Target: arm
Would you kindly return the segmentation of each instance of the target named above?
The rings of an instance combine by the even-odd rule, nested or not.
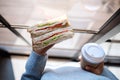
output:
[[[30,55],[26,64],[26,68],[25,66],[26,71],[22,76],[21,80],[40,80],[40,79],[42,75],[42,73],[44,69],[46,62],[47,58],[47,54],[46,56],[40,55],[39,55],[33,51]]]
[[[45,54],[49,48],[50,48],[54,45],[51,45],[45,48],[41,49],[40,49],[36,51],[32,51],[32,52],[29,57],[27,62],[26,65],[25,70],[26,68],[26,72],[22,75],[21,80],[40,80],[42,76],[43,70],[44,72],[44,68],[46,64],[47,59],[47,55]]]

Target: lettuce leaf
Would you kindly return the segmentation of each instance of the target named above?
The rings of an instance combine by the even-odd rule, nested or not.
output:
[[[58,39],[63,35],[57,35],[55,36],[54,36],[50,39],[43,42],[43,46],[44,44],[45,46],[49,44],[49,43]]]
[[[38,24],[37,27],[49,26],[57,22],[49,22],[51,23],[46,23]]]

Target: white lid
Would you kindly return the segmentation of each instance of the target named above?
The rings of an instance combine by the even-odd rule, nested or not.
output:
[[[89,43],[85,44],[82,48],[82,54],[86,60],[92,63],[99,63],[103,61],[105,56],[105,53],[101,46],[97,45],[99,44],[93,43]]]

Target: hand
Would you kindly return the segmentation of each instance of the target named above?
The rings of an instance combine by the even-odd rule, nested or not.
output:
[[[104,66],[104,62],[101,63],[95,68],[91,66],[86,66],[85,68],[86,70],[96,74],[99,75],[102,73]]]
[[[46,55],[46,53],[50,48],[54,46],[54,44],[50,45],[44,48],[36,50],[35,52],[38,54],[42,55]]]

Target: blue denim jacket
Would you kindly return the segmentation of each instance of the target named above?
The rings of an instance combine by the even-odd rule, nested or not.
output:
[[[72,66],[65,66],[52,70],[53,69],[49,70],[51,69],[47,70],[44,70],[46,63],[47,59],[47,55],[45,56],[40,55],[36,54],[33,50],[29,57],[27,62],[26,65],[25,70],[26,68],[25,74],[24,72],[21,78],[21,80],[119,80],[106,68],[104,68],[103,73],[101,75],[97,75],[83,70],[82,71],[81,67],[74,67],[74,65]]]

